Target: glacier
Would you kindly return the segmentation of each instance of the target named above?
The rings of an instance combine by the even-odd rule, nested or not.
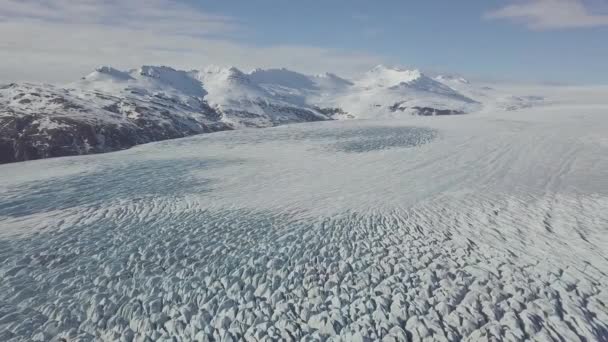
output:
[[[257,341],[292,340],[321,341],[608,341],[608,106],[605,88],[535,88],[522,91],[549,99],[537,105],[538,98],[509,97],[472,114],[455,116],[332,121],[292,124],[262,129],[245,128],[141,145],[114,153],[56,158],[0,165],[0,340],[5,341]],[[475,92],[463,80],[447,78],[467,97]],[[256,71],[259,81],[274,76]]]

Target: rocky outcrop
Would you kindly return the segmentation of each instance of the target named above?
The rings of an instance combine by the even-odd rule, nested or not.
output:
[[[56,88],[49,85],[11,84],[0,88],[0,163],[7,163],[45,158],[107,152],[125,149],[139,144],[187,136],[195,134],[231,129],[229,125],[220,120],[222,115],[203,101],[195,98],[188,98],[186,102],[162,94],[130,93],[121,96],[95,91],[85,91],[66,88]]]
[[[431,116],[454,115],[458,115],[465,114],[465,112],[460,110],[450,109],[443,109],[428,107],[415,106],[409,107],[405,106],[401,103],[397,103],[390,107],[391,112],[405,112],[409,113],[413,115],[424,116]]]
[[[107,152],[125,149],[139,144],[187,136],[195,134],[231,129],[227,124],[219,123],[212,125],[184,125],[179,122],[168,124],[159,125],[157,121],[152,121],[141,118],[135,120],[130,124],[93,123],[85,121],[79,121],[69,117],[56,117],[50,118],[34,114],[11,117],[0,117],[0,163],[5,163],[55,157]]]

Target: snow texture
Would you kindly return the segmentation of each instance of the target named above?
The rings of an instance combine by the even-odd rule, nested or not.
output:
[[[359,120],[322,122],[221,132],[143,145],[124,151],[100,155],[69,157],[0,165],[0,340],[5,341],[221,341],[240,340],[373,341],[608,341],[608,139],[607,105],[602,91],[564,89],[557,104],[507,111],[496,109],[468,115],[436,118],[417,117],[406,120]],[[239,73],[228,71],[223,76],[257,90]],[[180,79],[185,74],[169,72],[171,81]],[[111,70],[103,72],[120,79],[126,78]],[[258,80],[271,77],[254,71]]]

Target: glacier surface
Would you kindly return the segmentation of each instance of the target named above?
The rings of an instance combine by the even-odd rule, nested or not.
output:
[[[436,118],[414,117],[407,120],[369,120],[331,121],[214,133],[143,145],[113,153],[22,162],[0,166],[0,340],[5,341],[146,341],[315,340],[373,341],[503,341],[608,341],[608,105],[587,101],[508,111],[492,110],[468,115]]]

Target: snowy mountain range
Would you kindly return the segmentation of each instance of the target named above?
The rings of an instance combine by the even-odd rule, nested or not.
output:
[[[100,67],[77,82],[61,86],[25,83],[0,86],[0,163],[119,150],[143,143],[210,132],[248,127],[266,127],[289,123],[342,119],[400,117],[414,115],[439,115],[462,114],[478,111],[497,97],[488,90],[473,86],[463,78],[447,76],[428,77],[420,71],[392,68],[380,65],[352,81],[330,73],[310,76],[285,69],[256,69],[246,73],[234,67],[209,67],[202,70],[183,71],[164,66],[146,66],[128,71],[121,71],[108,66]]]

